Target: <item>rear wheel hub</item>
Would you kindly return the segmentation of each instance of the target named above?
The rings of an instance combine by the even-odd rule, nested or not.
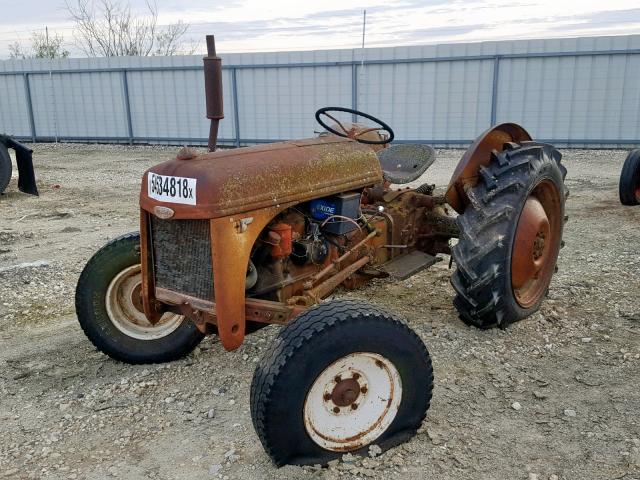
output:
[[[554,184],[548,180],[544,180],[536,186],[525,202],[517,224],[511,259],[511,282],[516,300],[521,307],[528,308],[536,303],[545,293],[555,268],[555,261],[559,247],[559,241],[561,229],[561,217],[560,198]]]
[[[550,229],[549,220],[543,206],[537,198],[531,196],[527,199],[518,223],[512,257],[512,284],[514,288],[519,289],[532,279],[536,277],[544,264],[546,255],[548,251],[546,239],[548,238]]]

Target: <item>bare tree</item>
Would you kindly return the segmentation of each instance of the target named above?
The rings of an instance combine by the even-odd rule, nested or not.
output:
[[[28,57],[28,53],[24,49],[21,43],[16,41],[8,46],[9,50],[9,58],[14,59],[24,59]]]
[[[123,4],[118,0],[78,0],[75,4],[67,3],[67,10],[76,24],[75,36],[78,47],[89,57],[171,55],[179,53],[182,43],[182,39],[189,27],[187,23],[179,22],[163,27],[158,25],[157,6],[153,3],[147,2],[148,16],[137,16],[131,12],[131,6],[127,3]]]
[[[184,52],[184,45],[180,40],[188,30],[189,25],[179,21],[177,23],[169,25],[164,29],[157,32],[156,35],[156,40],[154,48],[154,55],[170,56]],[[189,51],[183,53],[193,53]]]
[[[9,56],[14,59],[37,58],[47,59],[64,58],[69,57],[69,52],[63,48],[64,42],[64,36],[56,34],[50,36],[47,29],[46,33],[40,32],[33,32],[31,39],[31,45],[30,50],[25,50],[21,43],[17,41],[9,45]]]

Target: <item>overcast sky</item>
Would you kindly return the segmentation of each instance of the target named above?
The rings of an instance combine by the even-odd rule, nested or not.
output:
[[[367,9],[366,46],[388,46],[530,38],[549,38],[640,33],[640,0],[523,0],[519,1],[497,0],[369,0],[365,1],[327,0],[157,0],[160,24],[166,24],[180,20],[190,23],[189,39],[200,44],[205,33],[215,33],[219,53],[229,52],[348,48],[360,47],[362,31],[362,10]],[[8,45],[16,40],[28,45],[31,32],[48,26],[50,31],[64,34],[66,48],[75,56],[82,56],[74,44],[72,27],[63,0],[0,0],[0,58],[8,57]],[[136,10],[144,11],[145,0],[129,0]]]

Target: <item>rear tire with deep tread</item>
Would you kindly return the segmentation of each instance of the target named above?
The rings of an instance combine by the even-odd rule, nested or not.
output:
[[[11,179],[12,171],[12,164],[8,149],[6,147],[4,144],[0,143],[0,195],[4,192],[8,185]]]
[[[378,437],[366,444],[360,444],[350,451],[354,453],[365,453],[369,445],[374,444],[385,450],[399,444],[414,435],[423,422],[431,400],[433,384],[433,370],[429,354],[422,340],[402,321],[377,307],[362,301],[352,300],[337,300],[323,303],[306,311],[281,330],[255,370],[250,395],[252,421],[263,447],[276,465],[292,464],[303,465],[324,464],[343,455],[346,451],[334,451],[323,448],[312,439],[305,426],[303,411],[311,386],[325,368],[348,355],[369,352],[380,355],[391,362],[400,374],[402,394],[397,413],[387,428]]]
[[[527,308],[523,308],[516,299],[511,280],[511,259],[516,231],[520,214],[529,195],[541,181],[551,181],[558,193],[560,200],[560,234],[552,248],[557,253],[562,246],[562,234],[565,202],[568,192],[564,184],[566,169],[561,163],[561,155],[553,146],[536,142],[524,142],[520,144],[507,144],[503,152],[493,152],[489,165],[480,169],[477,184],[466,191],[470,201],[463,214],[456,218],[460,233],[459,242],[451,250],[457,269],[450,279],[456,293],[454,304],[462,320],[471,325],[481,328],[504,327],[528,316],[538,310],[544,295]],[[549,261],[556,261],[557,254]]]
[[[624,205],[632,206],[640,203],[638,192],[640,185],[640,149],[635,149],[629,153],[624,163],[621,173],[619,183],[619,194],[620,202]]]
[[[190,320],[184,319],[180,325],[164,337],[149,339],[141,339],[128,336],[115,326],[107,311],[106,304],[106,293],[111,282],[122,271],[140,263],[140,236],[137,232],[123,235],[111,241],[93,255],[83,270],[78,281],[75,300],[77,316],[81,327],[88,338],[98,350],[117,360],[132,364],[160,363],[179,359],[192,351],[200,342],[205,337]]]

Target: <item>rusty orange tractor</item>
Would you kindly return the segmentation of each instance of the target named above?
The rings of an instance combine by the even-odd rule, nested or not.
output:
[[[251,387],[251,417],[262,444],[276,464],[323,464],[345,452],[359,452],[374,444],[386,449],[408,438],[420,427],[430,403],[433,381],[431,361],[424,343],[402,320],[381,308],[356,300],[324,300],[338,287],[355,288],[376,277],[406,278],[437,262],[439,255],[452,255],[456,268],[450,280],[456,292],[453,302],[463,321],[481,328],[504,327],[537,311],[547,291],[561,246],[566,192],[560,153],[550,145],[534,142],[523,128],[514,124],[497,125],[480,136],[464,154],[444,194],[436,194],[427,182],[413,189],[401,186],[419,179],[434,160],[434,150],[424,145],[392,145],[393,129],[375,117],[345,108],[322,108],[315,116],[327,132],[315,138],[201,154],[185,148],[174,158],[149,169],[143,176],[140,198],[140,231],[117,238],[98,251],[84,268],[77,287],[76,306],[80,325],[97,348],[116,359],[132,363],[171,361],[188,353],[209,333],[215,333],[226,350],[238,349],[246,335],[268,324],[284,325],[256,370]],[[210,150],[215,150],[218,121],[222,118],[220,63],[210,38],[205,64],[208,116],[212,121]],[[372,126],[339,120],[344,113],[366,119]]]

